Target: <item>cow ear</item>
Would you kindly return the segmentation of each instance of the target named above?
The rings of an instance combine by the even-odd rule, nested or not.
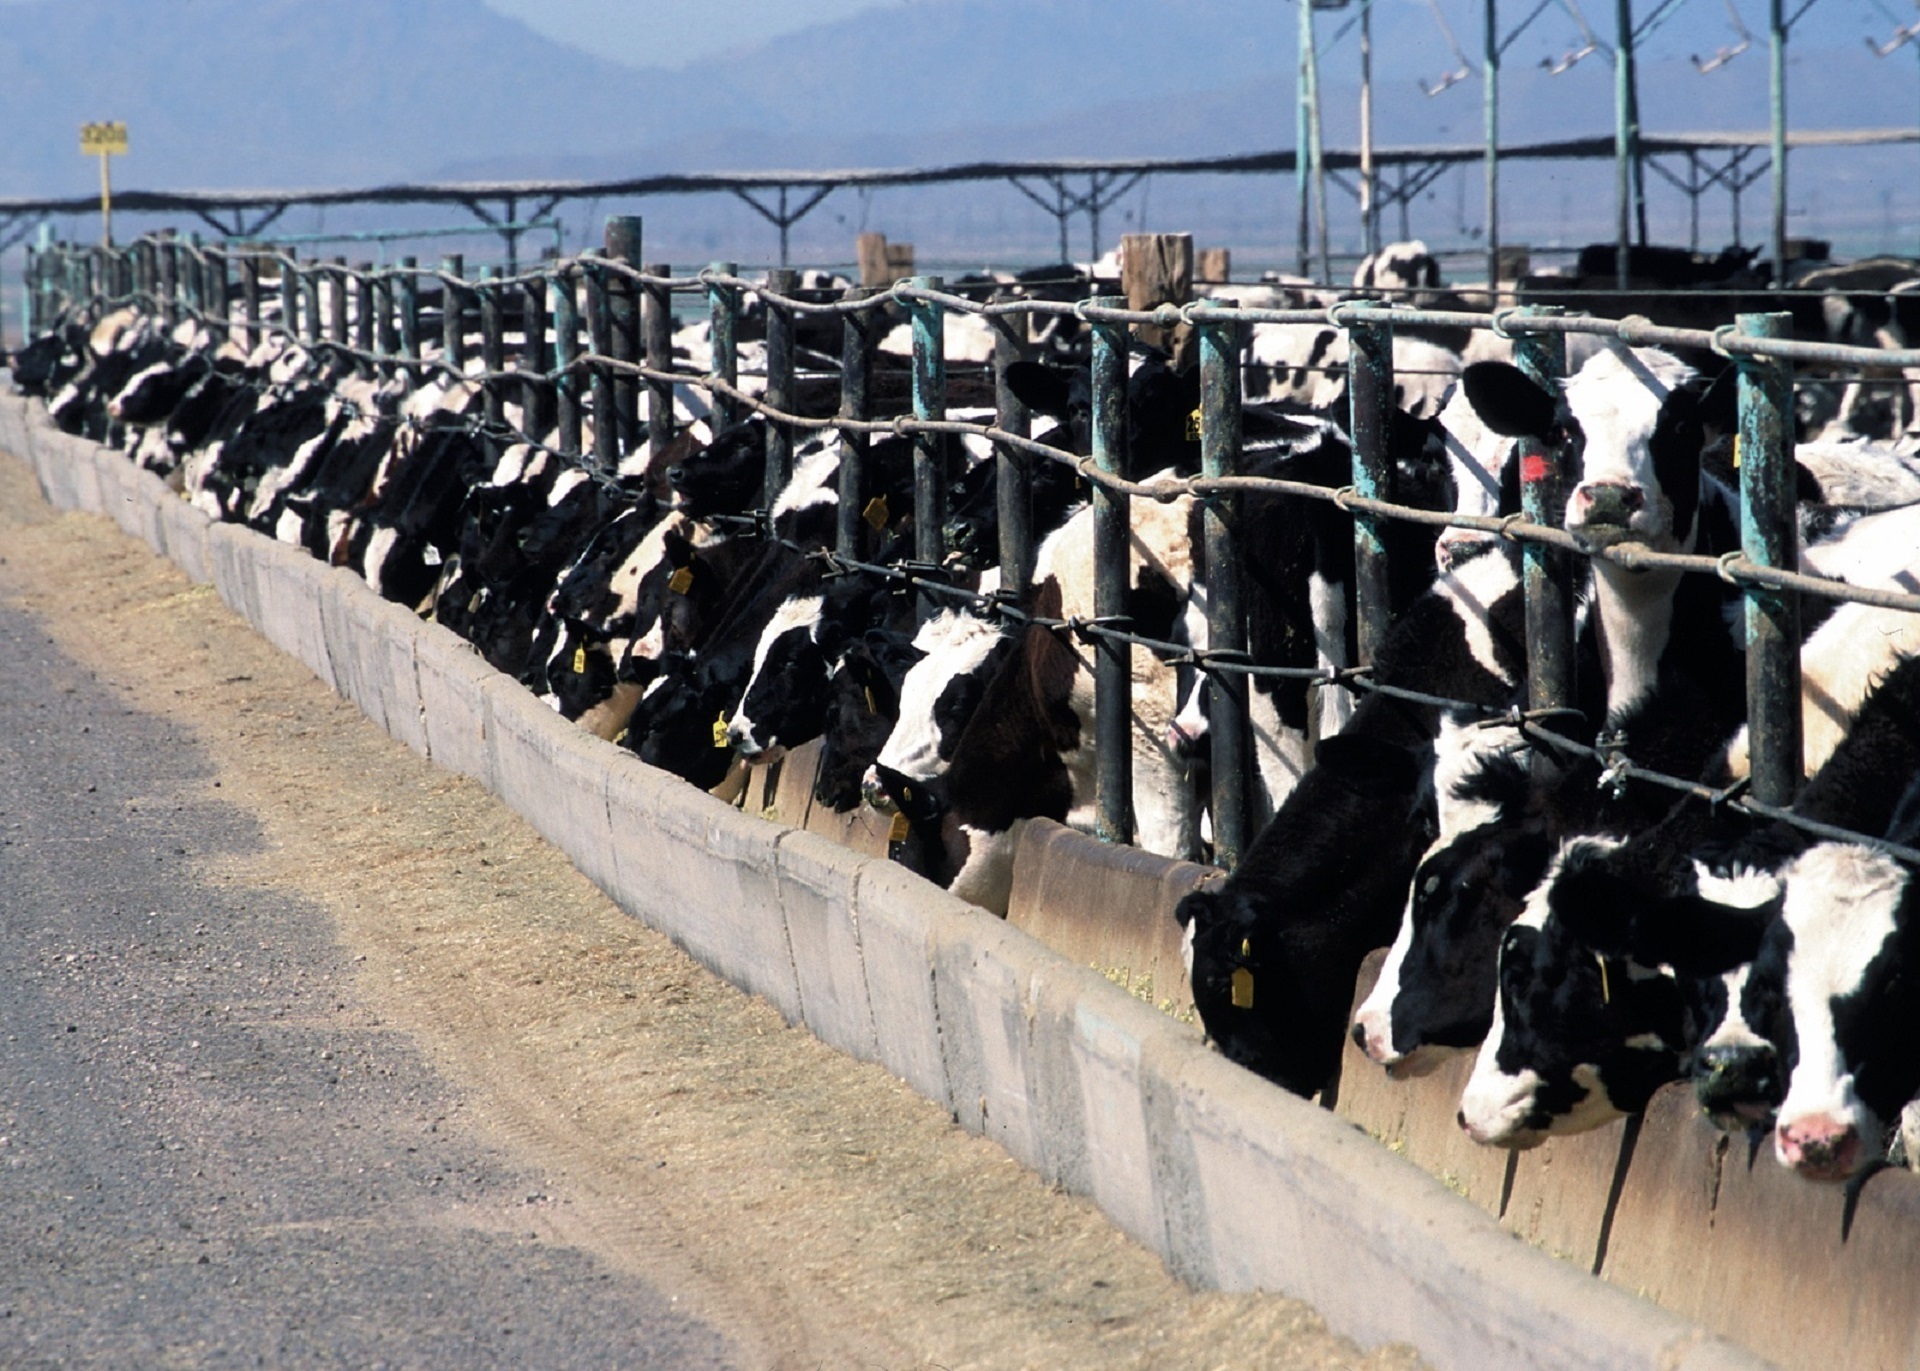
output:
[[[1737,422],[1737,367],[1728,366],[1704,388],[1696,410],[1697,417],[1703,425],[1721,433],[1731,433]]]
[[[1473,363],[1464,369],[1461,379],[1469,402],[1489,428],[1505,436],[1550,440],[1555,424],[1556,398],[1511,364],[1489,361]]]
[[[1014,395],[1031,411],[1056,417],[1065,417],[1071,409],[1068,379],[1060,371],[1037,362],[1020,361],[1010,364],[1005,371],[1006,383]]]
[[[1220,895],[1215,887],[1204,887],[1190,892],[1177,903],[1174,913],[1175,920],[1181,927],[1194,926],[1196,932],[1217,919],[1217,904]]]

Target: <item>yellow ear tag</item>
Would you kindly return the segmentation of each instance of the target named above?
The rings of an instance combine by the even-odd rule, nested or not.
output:
[[[1609,976],[1606,959],[1601,954],[1596,954],[1596,959],[1599,966],[1603,1004],[1610,1005],[1610,993]]]
[[[872,689],[869,687],[864,690],[865,703],[870,715],[878,715],[877,704]]]
[[[1202,436],[1202,411],[1197,408],[1190,412],[1187,418],[1185,434],[1187,441],[1200,441]]]
[[[896,812],[890,823],[888,831],[888,842],[902,842],[910,835],[910,824],[905,814]]]
[[[1253,987],[1254,979],[1250,970],[1240,966],[1233,971],[1231,981],[1231,1003],[1234,1008],[1249,1009],[1253,1006]]]
[[[1733,443],[1732,447],[1733,455],[1732,465],[1734,470],[1739,471],[1741,464],[1741,448],[1740,435],[1736,432],[1733,436]]]
[[[576,647],[572,662],[572,672],[576,675],[584,675],[586,670],[586,653],[584,645]]]
[[[669,580],[668,585],[671,592],[681,595],[687,594],[694,578],[690,568],[683,566],[677,570]]]
[[[869,500],[862,513],[862,518],[876,531],[884,529],[889,521],[890,513],[886,497],[882,495]]]
[[[726,717],[723,709],[718,715],[713,727],[714,746],[719,749],[729,746]]]

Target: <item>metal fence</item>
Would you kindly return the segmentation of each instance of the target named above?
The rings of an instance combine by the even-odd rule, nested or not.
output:
[[[1798,601],[1805,594],[1920,613],[1920,597],[1796,573],[1792,369],[1796,361],[1839,367],[1920,367],[1920,352],[1792,341],[1787,314],[1747,313],[1713,330],[1665,328],[1638,316],[1613,321],[1525,306],[1486,313],[1418,310],[1365,299],[1318,310],[1241,309],[1219,299],[1136,312],[1111,295],[1065,303],[1006,297],[984,303],[947,291],[937,276],[808,299],[788,269],[751,281],[724,262],[682,277],[642,259],[640,219],[610,219],[603,250],[516,274],[466,279],[460,257],[377,269],[149,237],[122,249],[57,247],[34,254],[27,277],[35,333],[73,313],[131,304],[173,322],[190,316],[250,347],[272,333],[386,376],[461,375],[484,389],[477,431],[497,443],[531,443],[609,482],[623,456],[673,441],[672,387],[692,384],[711,397],[717,425],[758,413],[766,419],[764,507],[749,522],[772,537],[766,509],[790,477],[796,432],[836,428],[841,441],[837,546],[811,552],[842,571],[893,578],[930,600],[967,603],[1013,627],[1038,624],[1091,646],[1096,688],[1096,825],[1103,838],[1131,837],[1130,652],[1141,647],[1190,663],[1215,682],[1211,777],[1216,861],[1231,869],[1247,850],[1254,776],[1246,678],[1271,675],[1374,691],[1515,723],[1539,746],[1603,761],[1611,777],[1644,779],[1700,799],[1920,861],[1920,852],[1803,820],[1786,809],[1801,781]],[[1560,377],[1567,334],[1602,334],[1630,344],[1711,348],[1737,367],[1743,547],[1719,557],[1659,553],[1631,542],[1590,552],[1557,526],[1555,453],[1529,450],[1519,515],[1467,516],[1394,503],[1388,445],[1395,325],[1486,328],[1514,340],[1517,364],[1543,384]],[[1573,556],[1716,576],[1742,588],[1747,623],[1751,782],[1722,791],[1635,765],[1617,737],[1585,745],[1546,726],[1572,706]],[[1380,522],[1391,519],[1485,531],[1521,545],[1527,630],[1528,703],[1504,712],[1372,680],[1371,661],[1388,628],[1387,572]],[[1253,492],[1333,502],[1354,517],[1359,663],[1341,670],[1263,665],[1249,659],[1237,550],[1240,498]],[[1241,358],[1244,330],[1256,323],[1335,325],[1349,337],[1353,480],[1341,489],[1241,475]],[[1188,495],[1204,502],[1210,646],[1199,650],[1134,634],[1125,613],[1131,501]],[[1200,357],[1202,475],[1140,483],[1124,479],[1129,326],[1194,327]],[[1026,610],[1035,557],[1028,514],[1031,462],[1067,461],[1093,485],[1095,609],[1090,618],[1040,619]],[[1008,365],[1029,355],[1030,321],[1072,315],[1092,330],[1092,454],[1080,458],[1031,439],[1029,416],[1004,380]],[[1000,519],[1001,591],[984,598],[942,578],[946,483],[937,440],[943,435],[972,435],[994,444]],[[878,434],[915,440],[915,561],[887,566],[865,560],[859,496],[868,440]],[[942,318],[949,310],[981,315],[995,327],[993,422],[949,418]],[[839,405],[833,414],[802,414],[796,401],[795,321],[804,314],[840,318]],[[877,417],[872,385],[876,310],[899,305],[912,322],[911,402],[902,413]],[[712,369],[704,376],[673,370],[670,339],[674,295],[699,297],[711,317]],[[759,396],[740,387],[736,333],[748,294],[766,308],[766,374]],[[432,354],[423,336],[422,284],[439,286],[441,339]],[[508,365],[505,317],[521,314],[521,351]],[[508,397],[523,403],[524,431],[506,425]],[[277,318],[269,318],[268,274],[276,278]],[[650,394],[643,433],[637,395]],[[478,332],[478,371],[467,349]]]

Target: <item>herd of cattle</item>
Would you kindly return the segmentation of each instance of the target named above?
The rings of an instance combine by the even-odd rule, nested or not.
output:
[[[1453,707],[1328,683],[1355,658],[1353,524],[1333,502],[1245,495],[1236,516],[1253,661],[1320,671],[1250,681],[1260,834],[1228,881],[1180,902],[1194,1001],[1219,1050],[1291,1091],[1313,1094],[1335,1074],[1346,1034],[1394,1075],[1424,1072],[1445,1054],[1478,1051],[1459,1121],[1476,1141],[1519,1148],[1641,1109],[1658,1085],[1690,1075],[1709,1116],[1726,1129],[1772,1129],[1779,1161],[1812,1178],[1847,1178],[1887,1157],[1904,1106],[1919,1092],[1920,922],[1912,868],[1870,843],[1835,841],[1691,800],[1512,721],[1528,692],[1518,549],[1493,535],[1389,524],[1392,619],[1371,680],[1459,702]],[[790,483],[766,499],[763,420],[718,427],[695,384],[675,388],[677,439],[605,472],[524,435],[523,383],[506,384],[505,430],[487,426],[483,385],[423,362],[381,370],[271,331],[248,352],[192,320],[171,327],[127,309],[74,317],[12,356],[13,380],[67,430],[120,446],[206,512],[299,545],[451,628],[568,718],[706,789],[738,794],[744,770],[819,738],[818,801],[895,812],[896,856],[976,903],[1004,912],[1019,827],[1032,816],[1089,824],[1095,787],[1093,648],[1060,622],[1093,619],[1092,510],[1071,462],[1031,461],[1035,567],[1025,617],[998,615],[996,464],[988,444],[946,438],[947,565],[952,602],[823,557],[839,526],[841,434],[826,427],[797,443]],[[1723,362],[1573,335],[1566,383],[1546,391],[1476,338],[1397,333],[1400,402],[1390,438],[1395,501],[1471,515],[1517,512],[1520,452],[1556,451],[1567,474],[1564,526],[1578,542],[1719,555],[1739,548],[1731,378]],[[1579,575],[1575,704],[1555,732],[1722,791],[1745,773],[1745,675],[1740,592],[1724,580],[1593,560]],[[1920,620],[1897,611],[1805,598],[1803,818],[1909,847],[1920,834]],[[1207,645],[1207,583],[1198,500],[1133,501],[1128,582],[1130,628],[1170,650],[1132,650],[1133,813],[1139,845],[1171,857],[1207,855],[1205,752],[1213,685],[1191,662]],[[1886,403],[1805,390],[1797,470],[1802,568],[1863,587],[1920,589],[1920,445],[1898,385]],[[1260,326],[1248,342],[1243,470],[1337,488],[1352,470],[1338,330]],[[1126,474],[1137,479],[1198,474],[1197,379],[1142,351],[1128,381]],[[1065,454],[1090,445],[1086,353],[1070,322],[1005,376]],[[868,563],[911,565],[915,492],[910,440],[874,439],[859,496]],[[1444,303],[1425,253],[1401,244],[1362,268]],[[1815,303],[1827,330],[1857,329],[1878,288]],[[681,367],[696,379],[711,361],[701,325],[675,335]],[[1348,1023],[1359,963],[1388,947],[1377,985]],[[1299,303],[1308,288],[1288,284],[1232,291],[1248,304]],[[948,356],[967,357],[972,316],[949,315]],[[742,377],[755,371],[753,330],[742,326]],[[1902,342],[1890,311],[1871,336]]]

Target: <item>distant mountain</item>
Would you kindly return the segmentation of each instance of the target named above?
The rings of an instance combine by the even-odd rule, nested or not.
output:
[[[117,118],[130,124],[133,154],[114,166],[120,187],[316,187],[478,177],[604,178],[667,170],[910,166],[976,159],[1209,155],[1292,146],[1295,8],[1268,0],[949,0],[888,7],[685,68],[632,69],[548,40],[473,0],[25,0],[0,6],[0,194],[88,194],[96,168],[76,150],[80,122]],[[1457,64],[1423,5],[1375,5],[1376,138],[1381,146],[1475,146],[1483,140],[1478,73],[1431,99],[1420,88]],[[1502,87],[1504,142],[1521,143],[1612,132],[1611,73],[1602,54],[1555,78],[1536,65],[1560,38],[1547,20],[1511,51]],[[1825,51],[1794,45],[1789,100],[1794,128],[1914,125],[1911,68],[1850,47]],[[1651,132],[1764,129],[1767,113],[1765,56],[1757,49],[1708,77],[1674,57],[1643,65],[1644,126]],[[1919,152],[1879,150],[1796,158],[1797,201],[1814,217],[1920,220]],[[1603,168],[1534,165],[1513,170],[1509,235],[1605,232],[1611,197]],[[1329,147],[1357,142],[1357,47],[1338,11],[1322,17],[1324,116]],[[1173,216],[1236,223],[1221,197],[1179,182],[1147,187],[1109,222],[1174,228]],[[1425,192],[1410,227],[1437,238],[1474,231],[1479,193],[1463,175]],[[765,234],[742,206],[689,198],[657,203],[692,239],[721,249],[737,224]],[[1038,211],[1002,212],[997,189],[972,191],[963,215],[919,213],[923,236],[1030,222]],[[840,195],[829,229],[835,243],[866,222],[873,205]],[[1292,191],[1275,183],[1252,196],[1263,237]],[[1746,198],[1749,229],[1764,218],[1764,182]],[[887,193],[886,212],[912,223],[906,193]],[[1676,198],[1654,180],[1657,205]]]

